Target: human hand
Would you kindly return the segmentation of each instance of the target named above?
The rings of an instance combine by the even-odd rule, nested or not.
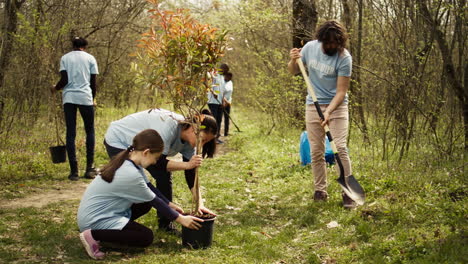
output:
[[[324,118],[322,119],[321,126],[324,127],[325,127],[326,124],[327,126],[329,121],[330,115],[327,111],[324,111],[323,114]]]
[[[179,223],[183,226],[188,228],[198,230],[201,226],[202,225],[198,222],[203,222],[205,221],[201,219],[190,215],[182,215],[180,214],[176,219],[175,221]]]
[[[169,203],[169,207],[170,207],[176,211],[182,214],[184,213],[183,209],[179,206],[171,202]]]
[[[198,209],[198,214],[210,214],[216,216],[218,215],[214,213],[214,212],[203,206],[200,206],[199,211]]]
[[[300,54],[301,49],[297,48],[294,48],[290,50],[290,56],[291,60],[295,60],[294,61],[302,56]]]
[[[198,167],[202,164],[202,160],[203,160],[201,155],[196,155],[192,156],[192,157],[189,162],[187,162],[188,167],[187,170],[192,169]]]

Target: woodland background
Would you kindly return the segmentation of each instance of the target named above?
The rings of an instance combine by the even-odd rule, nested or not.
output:
[[[468,149],[468,120],[467,5],[465,0],[322,0],[281,0],[223,1],[219,0],[181,1],[161,1],[161,5],[168,8],[189,8],[197,19],[229,31],[229,48],[223,61],[230,65],[235,76],[235,102],[269,114],[270,129],[280,126],[303,126],[305,88],[299,77],[293,79],[286,70],[289,49],[299,47],[312,38],[317,24],[327,19],[338,19],[346,25],[350,34],[349,49],[353,56],[353,77],[349,94],[352,124],[351,137],[363,137],[367,143],[384,150],[381,157],[384,161],[392,154],[405,159],[410,149],[421,149],[442,159],[461,159]],[[31,127],[42,117],[52,118],[50,86],[58,81],[59,58],[71,49],[70,39],[75,36],[81,36],[89,40],[88,52],[96,57],[100,70],[97,101],[100,107],[114,106],[157,105],[162,103],[156,92],[151,90],[135,76],[131,66],[136,58],[129,55],[135,51],[136,41],[148,28],[147,2],[138,0],[0,0],[1,21],[0,86],[0,143],[16,133],[17,128]]]
[[[158,231],[155,211],[138,220],[155,232],[154,244],[142,251],[106,249],[106,263],[393,263],[468,263],[467,244],[468,107],[467,4],[465,0],[181,0],[161,1],[161,8],[188,8],[197,19],[228,31],[228,47],[222,62],[229,64],[234,75],[232,115],[241,132],[231,125],[231,133],[214,158],[205,160],[200,170],[203,196],[208,207],[218,213],[213,246],[203,251],[184,249],[179,238]],[[102,140],[109,123],[134,112],[154,107],[170,107],[170,102],[145,82],[135,55],[137,40],[149,29],[148,2],[140,0],[0,0],[0,199],[0,263],[93,263],[80,245],[76,223],[76,213],[81,195],[89,181],[81,178],[78,182],[67,181],[68,163],[52,164],[48,147],[57,144],[56,121],[59,135],[64,140],[64,127],[60,96],[50,94],[50,87],[59,80],[59,57],[71,50],[70,39],[78,35],[89,40],[88,52],[96,57],[99,67],[96,118],[96,167],[109,162]],[[353,76],[349,93],[351,127],[348,147],[353,164],[353,173],[366,191],[366,204],[351,211],[342,209],[340,189],[334,169],[329,168],[329,202],[314,204],[311,168],[299,163],[299,137],[304,128],[305,85],[300,76],[291,76],[287,71],[290,48],[301,46],[312,38],[318,24],[329,19],[338,19],[346,25],[350,34],[349,49],[353,57]],[[174,200],[184,208],[190,208],[190,198],[182,172],[174,174]],[[78,120],[77,149],[80,166],[84,165],[84,134],[82,122]]]

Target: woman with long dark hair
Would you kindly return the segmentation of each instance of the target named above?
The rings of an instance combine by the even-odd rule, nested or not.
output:
[[[164,149],[157,163],[146,168],[156,181],[157,189],[170,201],[172,201],[172,171],[184,170],[187,183],[194,197],[195,195],[194,184],[195,168],[201,165],[203,157],[213,157],[216,149],[215,139],[217,132],[217,125],[216,121],[212,116],[203,114],[195,117],[191,117],[186,120],[182,115],[163,109],[151,109],[129,115],[119,120],[112,122],[106,133],[104,143],[109,156],[111,158],[131,144],[131,140],[136,134],[145,129],[154,129],[160,134],[164,143]],[[193,125],[194,118],[199,118],[202,128],[200,133],[200,137],[202,148],[202,155],[195,155],[196,134]],[[159,228],[167,232],[177,233],[170,220],[165,217],[158,211]],[[168,160],[168,157],[174,156],[179,153],[182,154],[183,161]],[[200,213],[204,213],[215,214],[201,204]]]

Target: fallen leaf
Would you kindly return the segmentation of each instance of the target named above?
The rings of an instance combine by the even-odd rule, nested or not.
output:
[[[260,232],[260,233],[269,238],[273,238],[265,232],[263,231]]]

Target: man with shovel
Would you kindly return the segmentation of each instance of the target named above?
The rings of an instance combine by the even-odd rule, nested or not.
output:
[[[309,78],[314,87],[319,106],[323,113],[323,120],[319,115],[310,94],[306,97],[306,128],[311,149],[312,163],[312,169],[315,180],[315,186],[314,201],[326,201],[328,197],[327,190],[327,184],[326,165],[324,156],[325,146],[324,142],[325,132],[324,126],[328,125],[337,147],[338,155],[341,161],[346,178],[352,174],[350,161],[346,145],[348,133],[348,100],[347,93],[350,83],[352,64],[352,58],[349,52],[345,48],[348,37],[345,29],[339,22],[332,20],[323,23],[316,32],[316,39],[307,43],[302,49],[294,48],[290,51],[290,60],[288,64],[288,69],[291,74],[300,74],[300,69],[296,60],[300,58],[305,65],[309,73]],[[342,193],[344,208],[353,208],[357,205],[349,196]]]

